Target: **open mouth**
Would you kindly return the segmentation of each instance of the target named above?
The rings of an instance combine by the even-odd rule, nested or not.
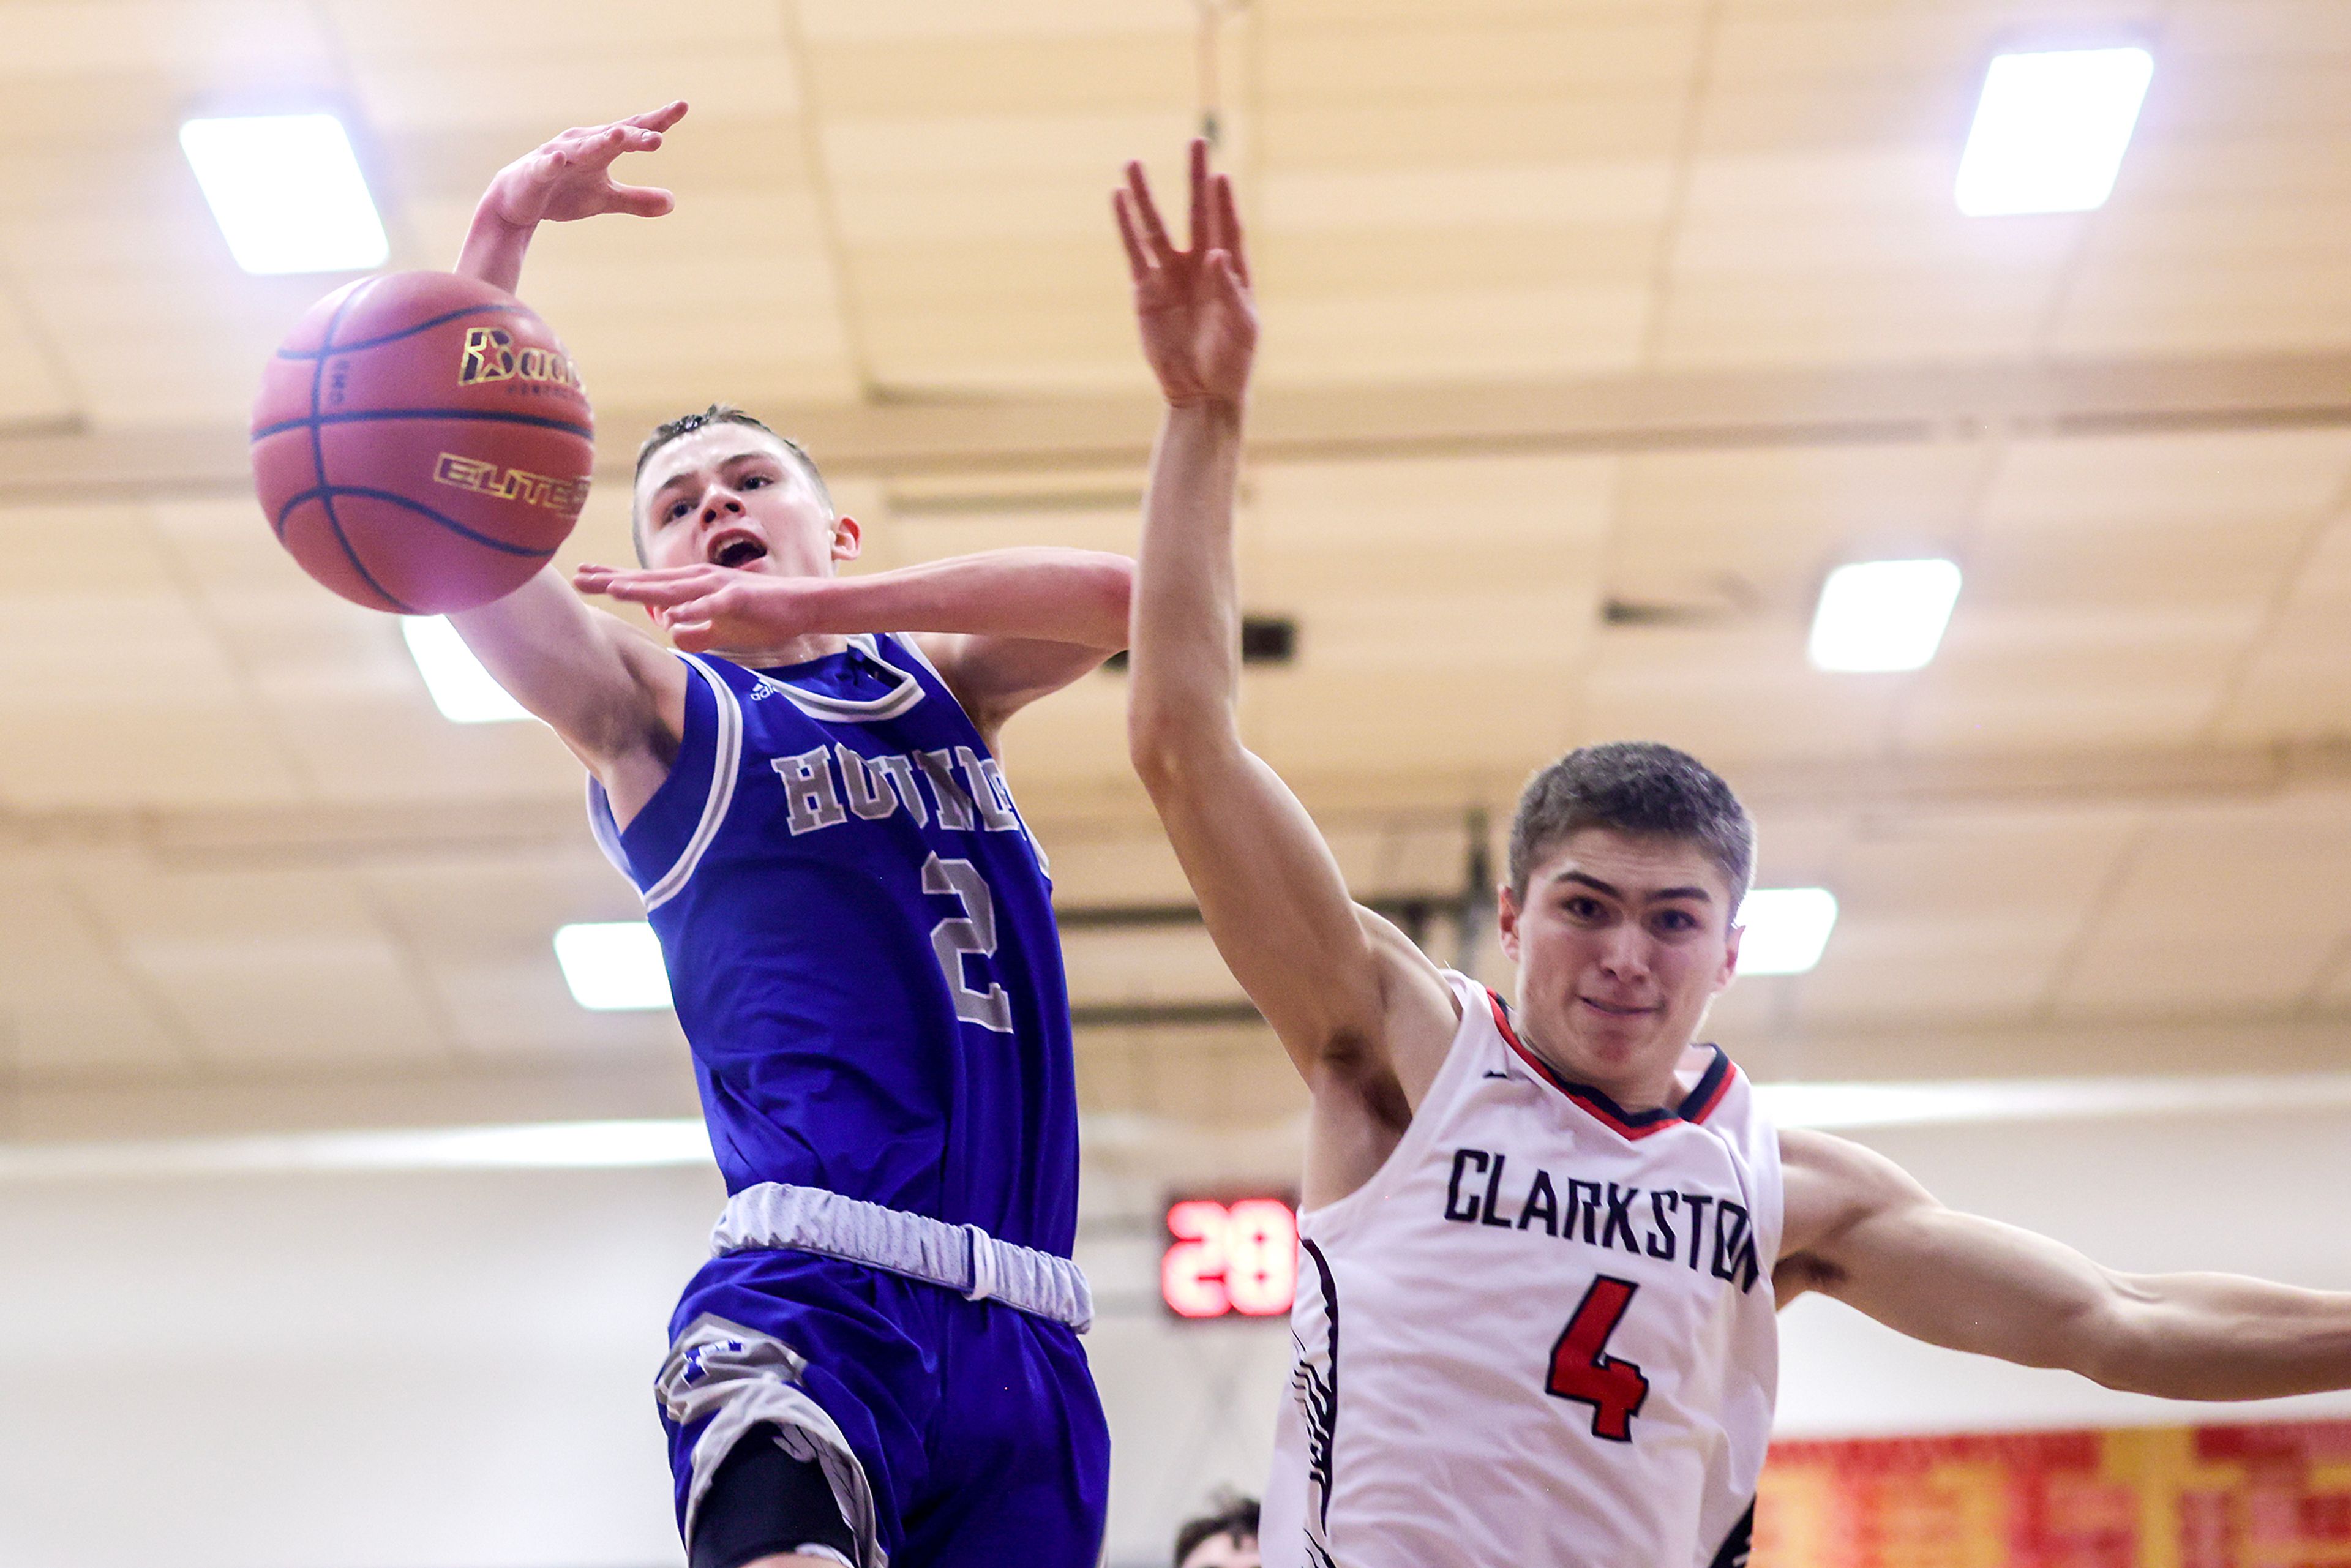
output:
[[[723,537],[709,555],[709,560],[722,568],[741,569],[767,557],[768,552],[766,545],[753,536],[738,533]]]

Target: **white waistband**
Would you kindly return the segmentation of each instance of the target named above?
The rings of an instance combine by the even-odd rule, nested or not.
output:
[[[794,1249],[856,1262],[956,1291],[972,1300],[993,1299],[1084,1333],[1092,1321],[1092,1295],[1082,1272],[1072,1260],[998,1239],[974,1225],[958,1226],[811,1187],[765,1182],[731,1196],[711,1236],[713,1256],[752,1248]]]

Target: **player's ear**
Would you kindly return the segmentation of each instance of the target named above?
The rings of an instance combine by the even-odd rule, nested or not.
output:
[[[837,561],[854,560],[862,550],[862,528],[854,519],[845,515],[836,518],[832,531],[831,559]]]
[[[1507,957],[1516,964],[1520,956],[1519,923],[1521,912],[1517,895],[1508,883],[1499,886],[1497,895],[1497,923],[1500,947]]]
[[[1738,956],[1745,926],[1733,924],[1727,933],[1725,959],[1710,988],[1712,994],[1720,994],[1736,977]]]

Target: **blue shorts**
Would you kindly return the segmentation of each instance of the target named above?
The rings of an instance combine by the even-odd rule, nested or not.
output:
[[[714,1257],[690,1281],[671,1323],[672,1347],[658,1389],[669,1445],[681,1536],[689,1539],[702,1491],[735,1442],[756,1425],[773,1425],[795,1457],[820,1463],[868,1562],[876,1545],[895,1568],[976,1568],[1018,1563],[1042,1568],[1094,1568],[1102,1546],[1108,1477],[1108,1432],[1077,1334],[1061,1323],[862,1265],[789,1249],[748,1249]]]

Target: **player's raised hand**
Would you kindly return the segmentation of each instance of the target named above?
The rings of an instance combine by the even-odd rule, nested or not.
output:
[[[681,650],[701,653],[719,648],[773,647],[787,642],[807,631],[803,613],[806,581],[706,564],[623,570],[584,563],[575,570],[572,585],[580,592],[641,605]]]
[[[1113,205],[1134,285],[1136,314],[1145,355],[1170,404],[1239,403],[1245,395],[1259,332],[1238,211],[1228,176],[1210,173],[1206,141],[1196,139],[1190,145],[1190,248],[1179,250],[1169,238],[1139,162],[1127,164],[1125,187],[1113,193]]]
[[[499,172],[491,183],[482,204],[484,213],[514,228],[527,228],[541,221],[570,221],[611,212],[647,217],[666,214],[674,204],[665,189],[615,183],[610,171],[622,153],[653,151],[662,146],[664,134],[686,114],[688,104],[679,99],[662,108],[604,125],[569,129]]]

